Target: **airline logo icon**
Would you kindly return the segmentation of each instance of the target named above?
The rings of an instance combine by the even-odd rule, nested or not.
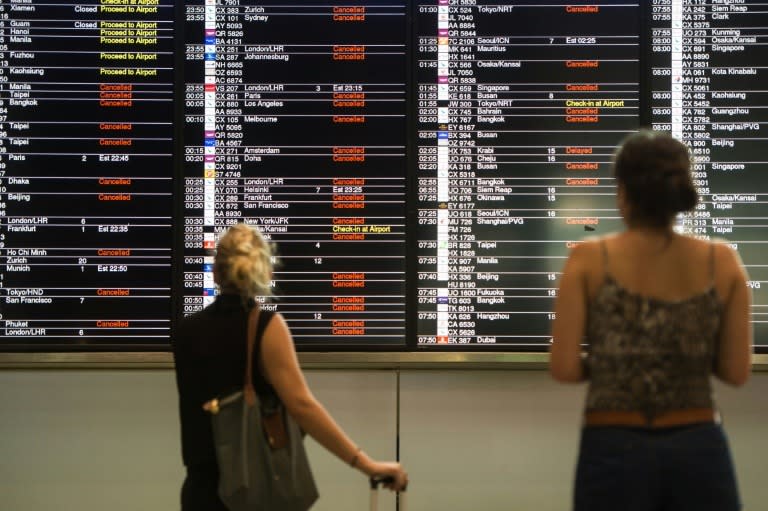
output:
[[[449,114],[449,108],[447,107],[438,107],[438,123],[448,123],[450,119]]]

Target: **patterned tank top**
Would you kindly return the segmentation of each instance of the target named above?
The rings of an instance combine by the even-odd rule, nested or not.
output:
[[[721,315],[721,305],[714,286],[714,244],[710,252],[710,264],[711,284],[708,290],[678,301],[664,300],[640,295],[629,291],[620,285],[609,272],[607,250],[603,241],[606,278],[588,308],[587,334],[590,381],[586,405],[587,411],[640,411],[650,418],[666,411],[690,408],[712,408],[713,404],[710,376],[713,367]]]

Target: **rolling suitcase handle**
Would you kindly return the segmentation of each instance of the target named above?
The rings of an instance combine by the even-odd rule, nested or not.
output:
[[[379,476],[372,476],[369,481],[371,490],[370,493],[370,511],[378,511],[378,488],[380,484],[392,482],[393,478],[390,476],[383,477]],[[399,502],[398,511],[406,511],[405,498],[405,487],[403,491],[398,493]]]

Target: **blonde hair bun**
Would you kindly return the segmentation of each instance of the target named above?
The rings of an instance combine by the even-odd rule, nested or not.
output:
[[[257,228],[243,223],[239,223],[229,228],[219,239],[214,260],[218,285],[226,292],[237,292],[244,298],[251,298],[255,296],[267,296],[271,294],[271,286],[274,251],[272,245],[268,243]]]

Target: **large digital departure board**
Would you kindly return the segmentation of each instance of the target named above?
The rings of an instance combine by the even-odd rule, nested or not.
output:
[[[614,202],[609,158],[618,141],[639,126],[639,8],[636,3],[611,0],[580,6],[565,2],[490,4],[479,2],[420,2],[416,26],[418,41],[418,215],[418,345],[504,345],[518,349],[540,348],[548,344],[558,274],[570,246],[588,233],[610,232],[619,228]]]
[[[196,17],[185,26],[185,206],[184,299],[186,312],[202,308],[214,294],[211,263],[205,251],[228,225],[243,221],[257,226],[278,247],[281,263],[274,275],[276,301],[268,305],[284,315],[298,343],[342,343],[346,345],[401,345],[405,336],[406,72],[406,6],[359,1],[356,6],[332,6],[318,2],[255,5],[233,0],[218,8],[213,0],[186,4],[187,15]]]
[[[170,1],[146,0],[48,3],[29,0],[1,0],[0,7],[0,237],[3,345],[45,350],[52,347],[155,346],[168,341],[171,321],[171,279],[173,179],[172,137],[173,93],[173,10]]]
[[[768,226],[768,181],[765,177],[768,170],[768,160],[765,149],[768,142],[768,56],[768,6],[765,2],[743,1],[701,2],[689,0],[654,0],[651,22],[651,110],[654,129],[668,131],[691,147],[695,162],[693,178],[701,199],[695,211],[679,219],[678,231],[707,239],[726,238],[740,254],[750,276],[749,284],[754,302],[752,315],[757,345],[767,345],[768,295],[762,286],[768,281],[765,259],[768,237],[764,235]]]
[[[768,185],[765,151],[767,123],[768,4],[759,1],[627,0],[525,2],[514,0],[321,1],[187,0],[87,0],[82,3],[0,0],[0,350],[49,351],[166,350],[176,322],[215,300],[212,266],[216,238],[230,225],[243,221],[256,226],[276,245],[280,263],[274,275],[274,298],[263,304],[286,317],[300,350],[546,351],[560,272],[569,249],[583,238],[621,230],[609,160],[619,140],[643,125],[670,132],[690,146],[695,157],[694,180],[702,199],[695,212],[678,218],[676,230],[701,238],[726,238],[740,253],[750,273],[757,351],[768,347],[765,253]]]

